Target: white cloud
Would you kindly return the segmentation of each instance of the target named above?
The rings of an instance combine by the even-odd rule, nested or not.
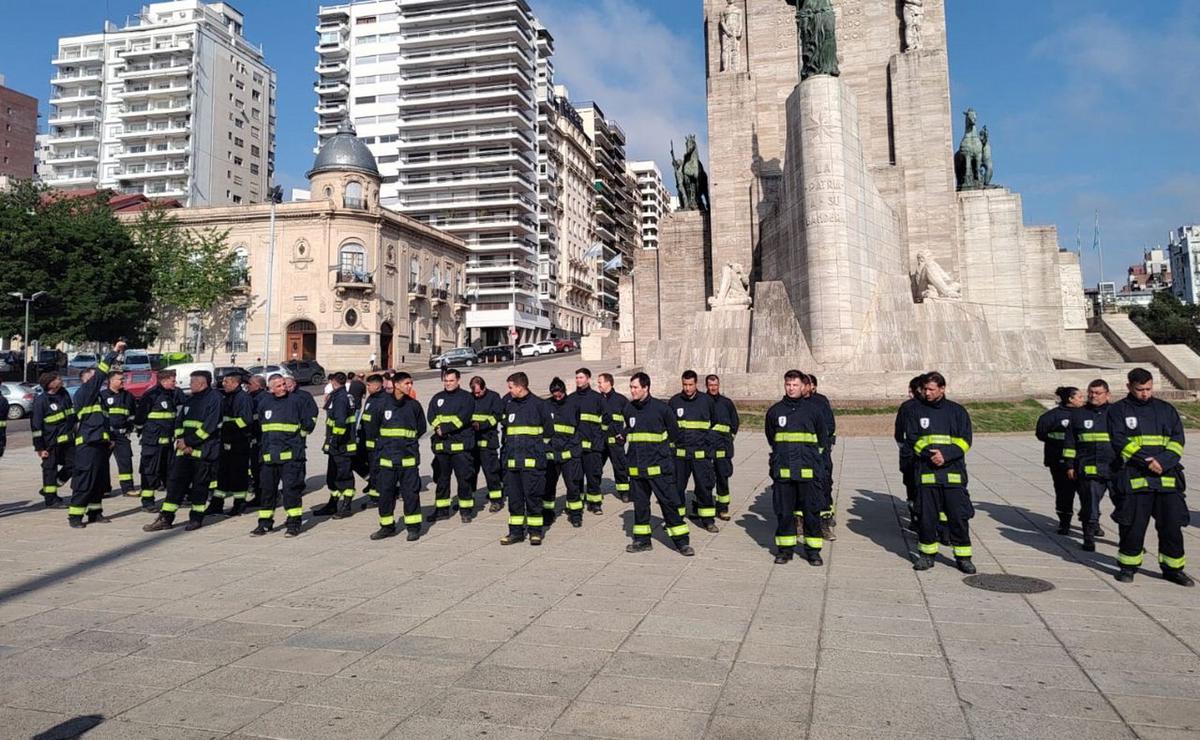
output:
[[[534,11],[555,38],[556,50],[554,57],[556,83],[567,85],[573,100],[594,100],[609,118],[616,120],[627,135],[627,157],[631,160],[654,159],[671,187],[670,141],[674,138],[677,153],[681,152],[683,136],[695,132],[704,155],[707,151],[704,55],[700,13],[670,29],[645,4],[622,0],[602,0],[592,5],[570,0],[542,0],[533,2]]]

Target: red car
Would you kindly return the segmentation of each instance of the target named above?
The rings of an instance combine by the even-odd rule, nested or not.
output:
[[[130,392],[134,398],[140,400],[144,393],[157,384],[157,371],[152,370],[148,371],[130,371],[125,373],[124,388]]]
[[[571,339],[556,338],[551,340],[554,344],[556,353],[561,353],[575,351],[579,349],[578,345],[575,341]]]

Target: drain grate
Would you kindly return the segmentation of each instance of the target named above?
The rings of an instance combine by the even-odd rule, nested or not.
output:
[[[994,592],[1026,594],[1046,592],[1053,589],[1054,585],[1050,582],[1042,579],[1018,575],[989,573],[972,575],[965,578],[964,583],[969,586],[980,589]]]

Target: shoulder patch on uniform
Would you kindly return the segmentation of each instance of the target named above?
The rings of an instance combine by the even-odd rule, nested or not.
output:
[[[58,409],[58,404],[56,403],[52,403],[48,406],[50,406],[50,410],[55,411],[59,410]]]
[[[273,412],[272,410],[266,410],[263,415],[264,418],[268,420],[271,419]]]
[[[681,407],[676,409],[677,416],[681,418],[683,417],[684,413],[684,409]]]
[[[1069,418],[1066,418],[1062,419],[1061,424],[1064,428],[1065,427],[1069,426],[1069,422],[1070,422]]]
[[[161,408],[167,409],[168,407],[168,401],[164,400],[160,401]]]
[[[1086,419],[1083,423],[1084,428],[1088,429],[1092,429],[1094,425],[1094,421],[1091,419]]]
[[[390,410],[385,410],[384,414],[384,418],[387,420],[391,419],[393,414],[392,410],[388,409]]]
[[[1129,416],[1125,418],[1126,427],[1131,430],[1136,429],[1138,425],[1138,418],[1133,416]]]
[[[437,401],[437,405],[439,408],[443,406],[445,398],[439,398]]]
[[[782,427],[786,426],[787,420],[787,415],[780,415],[777,420],[778,426]]]
[[[927,417],[921,417],[919,421],[921,429],[928,429],[930,425],[930,419]]]
[[[107,398],[107,404],[111,406],[112,405],[114,405],[115,401],[115,397],[111,396]]]
[[[627,420],[629,427],[633,428],[636,424],[636,417],[632,416],[627,418]]]
[[[511,423],[515,422],[516,414],[514,413],[509,413],[507,417],[509,423]]]

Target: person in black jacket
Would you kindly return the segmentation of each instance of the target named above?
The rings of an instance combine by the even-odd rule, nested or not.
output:
[[[369,537],[373,540],[381,540],[397,535],[395,512],[397,498],[402,501],[404,522],[408,541],[416,541],[421,536],[422,518],[420,500],[420,437],[427,432],[427,423],[420,403],[410,397],[413,382],[409,373],[401,372],[393,378],[393,394],[380,398],[377,404],[373,404],[368,436],[374,443],[378,468],[376,478],[379,488],[379,529]]]
[[[302,500],[305,484],[306,437],[316,428],[309,400],[289,391],[290,384],[282,376],[274,375],[269,380],[269,392],[261,395],[258,402],[261,431],[261,485],[258,503],[258,523],[251,536],[262,536],[272,531],[274,526],[274,511],[281,497],[286,516],[286,537],[295,537],[301,533],[303,512]]]
[[[555,519],[557,484],[559,477],[563,478],[566,490],[566,510],[572,527],[582,527],[583,499],[583,473],[581,463],[582,450],[579,437],[579,410],[574,398],[566,395],[565,383],[556,376],[549,385],[550,395],[546,402],[553,424],[547,456],[548,461],[546,470],[543,500],[543,515],[548,527]]]
[[[531,546],[541,545],[544,522],[542,499],[544,491],[548,449],[546,442],[553,432],[553,421],[545,401],[529,392],[527,374],[516,372],[507,377],[508,393],[506,398],[502,423],[504,442],[501,461],[504,472],[504,487],[509,509],[509,532],[499,541],[504,546],[524,541],[528,535]]]
[[[362,377],[353,372],[347,372],[346,375],[347,380],[346,387],[348,393],[353,400],[355,409],[357,410],[362,408],[363,401],[367,394],[367,387]]]
[[[138,404],[135,423],[140,432],[140,451],[139,472],[141,481],[140,498],[143,511],[154,513],[159,509],[155,502],[156,491],[165,487],[170,467],[174,457],[173,443],[178,411],[186,401],[186,397],[176,384],[177,379],[175,370],[159,370],[157,377],[157,383],[143,395]]]
[[[363,491],[366,495],[362,504],[363,509],[379,504],[380,494],[377,487],[377,477],[378,473],[376,441],[372,435],[377,421],[376,416],[380,413],[390,394],[383,391],[383,376],[379,374],[372,374],[367,377],[365,385],[365,394],[361,406],[357,407],[357,421],[355,425],[355,435],[358,448],[353,459],[354,472],[365,479]]]
[[[612,374],[605,372],[598,375],[598,391],[602,400],[602,430],[605,435],[605,442],[602,451],[602,472],[604,461],[611,461],[616,496],[624,503],[631,502],[631,486],[625,454],[625,435],[626,429],[624,411],[629,399],[614,389],[614,379]]]
[[[690,545],[689,527],[681,512],[682,504],[674,479],[675,456],[671,448],[681,440],[676,413],[665,403],[650,395],[650,378],[645,372],[637,372],[630,379],[631,399],[622,410],[627,448],[625,457],[632,486],[634,509],[631,544],[627,545],[626,552],[637,553],[652,550],[650,512],[651,496],[657,498],[667,533],[682,556],[694,556],[695,552]]]
[[[833,472],[832,449],[836,442],[836,420],[831,404],[826,396],[818,392],[818,380],[816,375],[806,374],[811,386],[809,397],[818,404],[825,418],[825,423],[829,431],[829,444],[822,449],[824,477],[820,483],[823,500],[823,506],[820,514],[823,539],[833,541],[837,539],[833,530],[836,525],[835,513],[836,509],[833,499]]]
[[[72,478],[74,467],[74,447],[75,413],[71,399],[57,373],[48,372],[40,375],[38,380],[44,392],[34,398],[30,422],[33,447],[41,461],[42,477],[42,492],[46,508],[61,508],[65,505],[59,494],[61,485]]]
[[[909,518],[908,529],[914,533],[918,530],[917,497],[917,487],[914,479],[911,452],[912,446],[906,438],[905,424],[907,411],[919,401],[919,397],[923,394],[925,375],[914,376],[910,381],[908,389],[908,398],[899,405],[894,422],[894,439],[898,448],[898,466],[905,489]]]
[[[499,460],[499,452],[500,448],[498,431],[503,411],[503,402],[499,394],[487,388],[485,380],[480,376],[473,376],[470,381],[471,392],[475,400],[474,411],[472,415],[472,425],[475,435],[475,442],[473,452],[473,470],[472,489],[477,486],[478,474],[482,471],[488,490],[489,512],[497,512],[503,508],[504,501],[502,472]]]
[[[7,438],[7,423],[8,419],[7,415],[9,410],[9,402],[0,393],[0,457],[3,457],[6,448]]]
[[[191,395],[182,407],[175,446],[175,459],[170,471],[167,483],[167,494],[155,521],[144,526],[143,531],[151,532],[172,529],[176,512],[185,499],[190,503],[189,520],[184,530],[193,531],[201,527],[206,514],[209,495],[215,487],[220,450],[220,431],[222,423],[222,398],[212,386],[212,376],[208,371],[198,370],[190,374]]]
[[[102,389],[100,399],[109,421],[108,429],[110,434],[111,455],[117,463],[119,488],[125,496],[138,496],[134,483],[132,450],[130,436],[133,431],[136,418],[136,402],[131,393],[123,388],[124,374],[115,370],[109,375],[106,388]],[[106,465],[102,491],[107,492],[112,489]]]
[[[967,490],[968,480],[965,457],[971,446],[973,437],[970,417],[966,409],[945,397],[946,378],[937,372],[929,372],[927,376],[920,401],[909,409],[905,419],[905,443],[909,446],[918,493],[919,529],[918,533],[919,549],[913,568],[919,571],[932,568],[939,549],[938,522],[944,518],[947,533],[959,570],[970,575],[977,571],[971,559],[973,554],[969,531],[969,521],[975,513]]]
[[[707,392],[713,403],[714,414],[712,431],[716,440],[716,447],[714,457],[715,497],[717,517],[724,521],[730,520],[729,508],[731,500],[729,484],[734,472],[733,463],[735,452],[734,441],[740,427],[740,418],[735,405],[731,399],[722,395],[719,375],[709,374],[705,380]]]
[[[1068,534],[1074,511],[1074,502],[1077,487],[1073,475],[1076,449],[1066,444],[1071,418],[1075,410],[1083,406],[1083,393],[1076,387],[1059,387],[1054,391],[1059,402],[1057,406],[1043,413],[1038,419],[1035,430],[1035,437],[1043,443],[1043,466],[1050,469],[1055,499],[1055,506],[1059,522],[1058,534]]]
[[[1082,550],[1095,551],[1095,538],[1103,537],[1104,533],[1099,523],[1100,504],[1106,491],[1115,502],[1115,493],[1110,487],[1116,454],[1112,448],[1107,423],[1107,414],[1110,403],[1110,391],[1107,382],[1102,379],[1095,379],[1087,387],[1087,404],[1072,413],[1064,442],[1064,457],[1074,461],[1074,467],[1067,472],[1076,485],[1080,499],[1080,517],[1083,534]]]
[[[253,402],[247,392],[242,389],[243,376],[231,373],[221,379],[222,420],[220,433],[221,444],[217,474],[217,485],[208,509],[209,515],[224,514],[224,498],[233,498],[230,516],[239,516],[244,512],[250,488],[250,457],[252,453],[254,414]]]
[[[1190,523],[1190,514],[1185,498],[1186,483],[1181,462],[1185,441],[1183,423],[1177,411],[1170,403],[1153,397],[1153,375],[1141,367],[1128,372],[1128,396],[1109,407],[1107,420],[1112,449],[1119,455],[1114,485],[1121,493],[1121,500],[1114,517],[1119,526],[1118,565],[1117,581],[1130,583],[1143,561],[1146,530],[1152,518],[1155,522],[1158,538],[1158,561],[1164,579],[1182,586],[1191,587],[1195,582],[1184,570],[1186,562],[1182,529]]]
[[[591,388],[592,375],[590,369],[584,367],[576,370],[575,377],[576,389],[571,398],[579,413],[578,435],[581,452],[581,473],[583,477],[584,489],[587,510],[596,515],[603,515],[602,505],[603,501],[601,484],[604,460],[603,451],[605,440],[604,419],[604,398]]]
[[[770,449],[769,461],[773,505],[776,515],[776,564],[785,564],[793,560],[795,548],[800,542],[797,532],[797,517],[802,522],[804,551],[809,565],[823,566],[821,555],[824,540],[820,514],[825,500],[821,485],[825,462],[823,451],[828,445],[830,432],[825,412],[820,403],[805,395],[806,376],[794,368],[784,375],[784,397],[766,412],[764,429]]]
[[[357,451],[355,424],[355,409],[352,398],[345,387],[347,376],[341,372],[335,372],[328,378],[333,390],[325,400],[326,434],[323,450],[327,457],[326,485],[330,492],[329,503],[311,512],[316,516],[327,516],[332,515],[336,518],[346,518],[352,515],[352,501],[355,494],[353,466],[353,458]]]
[[[717,444],[712,428],[714,411],[711,397],[699,391],[697,374],[691,369],[682,374],[681,381],[682,391],[671,397],[668,403],[676,417],[679,433],[675,441],[674,480],[679,500],[680,516],[687,516],[686,503],[688,477],[694,481],[695,515],[706,530],[715,533],[719,531],[714,521],[717,511],[713,495],[714,478],[713,461]]]
[[[246,504],[249,509],[257,506],[257,499],[260,489],[260,471],[262,460],[260,448],[261,436],[260,420],[258,412],[258,404],[260,399],[270,393],[266,391],[266,381],[262,376],[253,375],[248,379],[246,391],[251,404],[252,414],[252,421],[250,433],[251,450],[249,457],[250,489]]]
[[[125,342],[117,342],[113,350],[93,368],[85,369],[80,376],[82,383],[75,395],[74,404],[77,427],[74,441],[75,445],[74,470],[71,480],[72,493],[68,513],[68,523],[73,529],[86,526],[83,520],[85,513],[89,523],[105,523],[109,521],[103,514],[103,487],[108,478],[108,469],[110,450],[110,436],[107,415],[100,400],[100,393],[105,383],[112,364],[125,347]]]
[[[474,430],[472,424],[474,409],[474,397],[460,386],[460,372],[448,367],[442,374],[444,389],[432,397],[428,405],[427,418],[432,435],[432,444],[436,464],[434,468],[436,479],[435,512],[429,516],[429,521],[450,516],[452,504],[450,482],[452,472],[457,482],[458,506],[463,523],[467,523],[475,519],[472,456],[474,444]]]

